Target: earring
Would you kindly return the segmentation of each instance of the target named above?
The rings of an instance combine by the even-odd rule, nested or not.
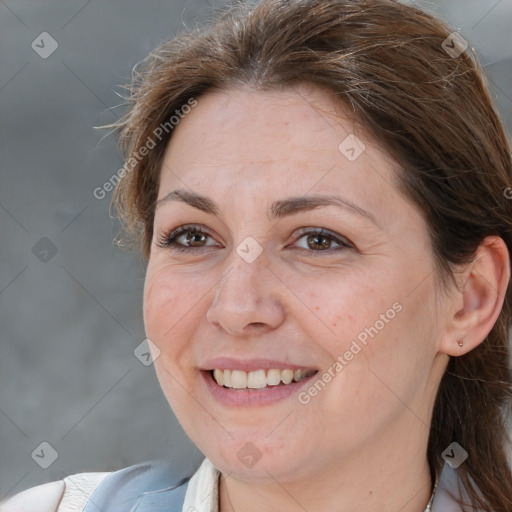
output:
[[[460,348],[461,347],[463,346],[463,340],[462,338],[458,340],[457,341],[457,342]]]

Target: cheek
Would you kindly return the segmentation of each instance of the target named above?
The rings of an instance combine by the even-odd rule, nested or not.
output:
[[[183,367],[188,367],[197,355],[194,341],[197,337],[197,331],[205,321],[208,307],[213,297],[208,293],[218,277],[214,274],[210,275],[172,267],[166,264],[158,265],[148,266],[144,288],[143,313],[146,336],[159,348],[161,355],[155,362],[157,370],[159,365],[179,372]]]
[[[167,339],[181,339],[176,335],[183,332],[187,325],[188,313],[192,313],[192,307],[197,300],[192,295],[193,286],[188,278],[186,282],[177,275],[168,271],[148,269],[144,287],[143,312],[146,334],[162,351],[165,347]]]
[[[303,278],[297,281],[295,286],[296,294],[300,299],[296,307],[301,309],[296,314],[308,332],[318,332],[317,340],[324,339],[335,349],[343,347],[345,341],[349,341],[365,328],[370,321],[378,320],[380,312],[385,312],[391,305],[386,303],[387,297],[377,300],[375,288],[364,281],[353,276],[349,278],[343,277],[329,276],[324,280],[315,279],[307,280]]]
[[[176,293],[166,285],[163,281],[159,280],[155,274],[147,274],[144,288],[143,311],[144,321],[147,337],[154,342],[161,341],[162,332],[169,323],[169,318],[164,311],[174,311],[176,302]]]
[[[189,398],[177,381],[183,381],[182,368],[189,366],[181,364],[186,356],[187,341],[196,322],[192,314],[191,305],[196,303],[197,299],[191,296],[190,279],[183,280],[176,272],[171,272],[164,268],[154,268],[148,267],[144,286],[143,311],[146,335],[158,348],[160,352],[153,364],[161,387],[167,400],[171,406],[179,411],[186,410],[189,405]]]
[[[429,309],[430,290],[427,284],[410,295],[410,280],[403,270],[394,272],[390,268],[387,273],[375,272],[369,277],[357,272],[346,273],[337,279],[333,274],[327,281],[312,278],[299,280],[294,284],[304,302],[298,306],[303,313],[295,315],[316,344],[321,345],[326,354],[339,364],[331,370],[337,375],[333,389],[338,389],[336,404],[346,390],[353,397],[357,395],[362,404],[373,401],[379,394],[373,387],[383,388],[370,370],[371,369],[401,390],[418,370],[418,366],[426,359],[428,347],[425,325],[429,325]]]

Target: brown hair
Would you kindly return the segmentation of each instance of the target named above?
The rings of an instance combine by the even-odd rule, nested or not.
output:
[[[305,82],[328,88],[403,168],[398,177],[400,188],[425,216],[440,281],[453,282],[457,267],[471,262],[480,243],[487,235],[501,236],[512,254],[512,203],[505,192],[511,185],[511,156],[508,140],[491,99],[480,66],[470,49],[457,56],[448,54],[444,42],[452,31],[442,22],[420,10],[391,0],[264,0],[257,4],[238,4],[211,24],[178,36],[157,48],[135,69],[129,96],[130,110],[119,122],[109,126],[120,129],[120,140],[130,165],[115,191],[114,204],[130,235],[141,244],[144,257],[148,260],[153,232],[153,217],[164,150],[172,134],[172,126],[157,138],[158,128],[187,103],[207,91],[246,84],[262,90],[278,90]],[[466,355],[450,358],[435,401],[427,453],[432,475],[439,475],[443,462],[441,453],[455,440],[470,454],[467,460],[457,470],[473,504],[489,512],[510,512],[512,508],[512,477],[507,455],[507,420],[510,410],[512,389],[507,331],[511,321],[511,290],[509,286],[500,316],[484,342]],[[141,150],[150,140],[157,145],[141,157]]]

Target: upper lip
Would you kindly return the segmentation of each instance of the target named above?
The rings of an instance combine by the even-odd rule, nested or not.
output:
[[[202,365],[202,369],[209,371],[214,369],[231,370],[254,371],[262,369],[279,369],[283,370],[288,369],[297,370],[301,369],[310,370],[317,370],[317,369],[306,364],[306,365],[293,364],[289,362],[273,360],[265,358],[239,359],[228,357],[218,357],[207,361]]]

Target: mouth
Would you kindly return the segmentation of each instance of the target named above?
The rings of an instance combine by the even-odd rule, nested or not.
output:
[[[249,371],[225,369],[216,368],[207,372],[212,380],[220,387],[232,390],[260,390],[266,388],[270,388],[285,387],[312,376],[318,372],[314,369],[280,369],[272,368]]]

